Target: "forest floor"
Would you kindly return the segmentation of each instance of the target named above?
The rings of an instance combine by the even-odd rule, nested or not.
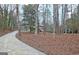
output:
[[[2,36],[8,33],[14,31],[12,30],[2,30],[4,31],[0,30],[0,36]]]
[[[40,33],[36,35],[32,33],[27,33],[21,32],[19,37],[18,33],[17,36],[20,40],[33,47],[49,55],[51,54],[56,55],[65,55],[63,54],[68,55],[74,54],[72,55],[77,54],[75,55],[79,54],[79,34],[59,34],[47,33],[43,34],[45,33]]]

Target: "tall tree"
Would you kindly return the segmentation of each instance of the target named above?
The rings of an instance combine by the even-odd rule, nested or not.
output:
[[[45,5],[43,3],[43,29],[45,33],[46,31],[46,16]]]
[[[59,5],[57,4],[53,4],[53,15],[54,27],[54,33],[59,33]]]
[[[45,24],[46,28],[46,31],[49,31],[49,26],[48,28],[49,22],[48,24],[49,20],[50,16],[51,16],[51,12],[49,8],[50,8],[50,5],[48,4],[46,4],[45,9],[46,15],[45,13],[46,18],[45,16],[46,20],[45,18],[46,22],[46,26]]]
[[[14,23],[16,19],[16,17],[14,17],[15,12],[14,12],[16,9],[16,5],[10,5],[9,8],[9,14],[8,27],[10,27],[12,31],[13,29],[14,31]],[[14,18],[15,18],[15,19],[14,20]]]
[[[61,7],[62,5],[62,14],[61,19],[62,17],[61,26],[61,33],[64,33],[64,5],[62,3]]]
[[[65,33],[67,32],[66,21],[68,16],[66,15],[68,15],[68,11],[67,4],[62,4],[62,23],[61,21],[62,25],[62,33],[66,32]]]
[[[79,3],[77,7],[77,13],[79,17]]]
[[[19,15],[19,6],[20,5],[16,4],[16,8],[17,20],[17,24],[19,32],[20,32],[20,26]]]
[[[72,3],[71,5],[71,15],[72,23],[74,23],[74,22],[73,19],[74,21],[73,16],[74,18],[72,8]],[[71,28],[72,34],[74,32],[73,29],[75,28]]]
[[[3,29],[3,9],[1,5],[0,6],[0,26],[1,30],[0,28],[1,32]]]
[[[24,5],[23,9],[24,11],[23,11],[23,14],[24,14],[24,19],[23,20],[24,22],[27,22],[25,23],[26,25],[28,25],[28,26],[26,26],[26,28],[29,27],[29,31],[34,33],[35,32],[36,24],[38,23],[34,21],[39,21],[37,20],[38,17],[37,17],[37,7],[38,7],[38,5],[33,5],[33,4],[31,5],[30,3],[29,5]],[[26,23],[27,23],[27,24]]]
[[[38,14],[38,10],[39,4],[35,4],[34,7],[36,16],[35,14],[35,34],[38,34],[39,30],[39,25]]]
[[[79,5],[78,3],[77,9],[77,13],[78,15],[79,16]],[[78,28],[78,32],[79,34],[79,30]],[[79,19],[79,17],[78,16],[78,19]]]

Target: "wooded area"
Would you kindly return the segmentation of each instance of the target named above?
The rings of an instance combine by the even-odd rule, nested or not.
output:
[[[24,19],[22,20],[26,23],[22,24],[26,27],[24,28],[28,28],[30,32],[35,32],[36,34],[40,32],[40,31],[43,32],[59,33],[78,33],[79,31],[79,26],[78,28],[79,23],[78,19],[79,21],[78,15],[79,17],[79,5],[76,5],[76,6],[73,4],[70,5],[66,4],[60,4],[62,5],[58,4],[52,4],[54,5],[46,4],[47,5],[44,4],[40,6],[39,4],[35,4],[35,5],[30,4],[26,6],[25,4],[23,7]],[[41,24],[40,23],[41,18],[43,20]],[[53,9],[51,13],[51,6]],[[61,8],[61,12],[59,11]],[[40,15],[41,13],[41,17]],[[40,9],[42,10],[39,10]],[[69,13],[71,14],[68,14]],[[59,17],[60,16],[62,17]]]
[[[79,22],[79,16],[78,18],[79,14],[79,5],[72,4],[68,5],[70,4],[52,4],[54,5],[48,4],[40,4],[42,5],[38,4],[34,4],[24,5],[20,6],[23,8],[20,9],[19,10],[20,5],[14,4],[16,5],[5,4],[1,4],[0,7],[0,31],[3,31],[7,29],[11,30],[18,29],[20,31],[30,32],[38,34],[40,32],[44,32],[59,33],[78,33],[79,31],[79,26],[78,28]],[[21,9],[23,10],[23,13],[21,17],[22,17],[21,22],[20,19],[20,14],[19,14]],[[39,21],[43,20],[42,21],[42,22]],[[59,11],[60,10],[62,11]],[[68,14],[69,13],[71,14]]]

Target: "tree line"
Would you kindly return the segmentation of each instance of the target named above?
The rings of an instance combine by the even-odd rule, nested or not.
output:
[[[78,28],[79,24],[79,16],[78,18],[79,14],[79,4],[75,6],[73,5],[75,4],[69,4],[71,5],[65,4],[53,4],[52,7],[53,9],[51,14],[50,8],[50,4],[42,4],[42,9],[43,13],[42,11],[42,16],[40,17],[41,12],[39,11],[40,5],[38,4],[31,4],[27,5],[24,5],[23,8],[23,13],[24,17],[23,21],[27,23],[24,23],[25,27],[31,30],[29,31],[32,32],[39,33],[41,31],[46,32],[61,33],[78,33],[79,31],[79,26]],[[61,24],[60,26],[59,22],[60,24],[59,15],[60,17],[59,10],[61,7],[61,13],[60,11],[61,15]],[[42,24],[44,25],[40,26],[40,24],[39,24],[41,19],[43,19]],[[52,18],[50,22],[49,21],[48,19],[52,17],[50,17],[51,15],[52,14],[53,14]],[[52,20],[54,22],[50,25],[49,25]],[[71,13],[69,18],[68,14],[70,12]],[[42,29],[39,28],[42,27]],[[48,31],[49,30],[51,31]]]
[[[11,30],[15,30],[17,27],[17,13],[18,15],[17,10],[17,3],[16,5],[14,4],[0,4],[0,31]]]
[[[18,29],[20,33],[21,31],[22,30],[26,30],[24,31],[29,32],[36,33],[36,34],[40,32],[44,32],[59,33],[79,33],[79,26],[78,28],[79,22],[79,16],[78,18],[79,14],[79,4],[76,5],[76,6],[73,4],[52,4],[54,5],[50,4],[34,4],[22,5],[23,14],[22,18],[23,17],[22,21],[20,21],[20,17],[19,14],[20,16],[19,12],[20,13],[19,9],[20,5],[16,4],[1,4],[0,7],[0,30],[3,31],[7,29],[11,30]],[[68,14],[69,13],[71,14]]]

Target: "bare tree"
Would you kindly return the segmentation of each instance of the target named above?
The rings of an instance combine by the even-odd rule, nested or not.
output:
[[[0,25],[1,29],[0,30],[3,31],[3,25],[2,27],[3,23],[2,20],[3,22],[3,9],[1,5],[0,6],[0,23],[1,27]]]
[[[16,5],[10,5],[9,8],[10,9],[9,13],[9,17],[8,26],[11,27],[11,30],[14,30],[14,23],[16,18],[16,16],[14,20],[14,16],[15,12],[14,12],[16,9]]]
[[[20,26],[19,15],[19,6],[20,5],[16,4],[16,8],[17,18],[17,24],[18,30],[19,32],[20,33]],[[20,35],[20,34],[19,34],[19,35]]]
[[[73,18],[72,7],[72,3],[71,6],[71,17],[73,23]],[[72,34],[73,32],[73,27],[72,29]]]
[[[78,3],[77,9],[77,13],[79,16],[79,5]]]
[[[43,24],[44,32],[46,32],[46,14],[45,9],[45,5],[43,3]]]
[[[79,5],[78,3],[77,10],[77,15],[79,16]],[[79,34],[79,30],[78,28],[78,32]],[[77,18],[79,19],[79,17]]]
[[[66,22],[68,10],[67,4],[62,4],[62,23],[61,21],[62,25],[62,33],[66,32],[65,33],[67,32]]]
[[[62,14],[61,18],[62,16],[61,27],[61,32],[64,33],[64,24],[65,26],[64,21],[65,21],[64,18],[64,5],[62,3]]]
[[[54,4],[53,7],[53,15],[54,27],[54,33],[59,33],[59,5],[58,4]]]

